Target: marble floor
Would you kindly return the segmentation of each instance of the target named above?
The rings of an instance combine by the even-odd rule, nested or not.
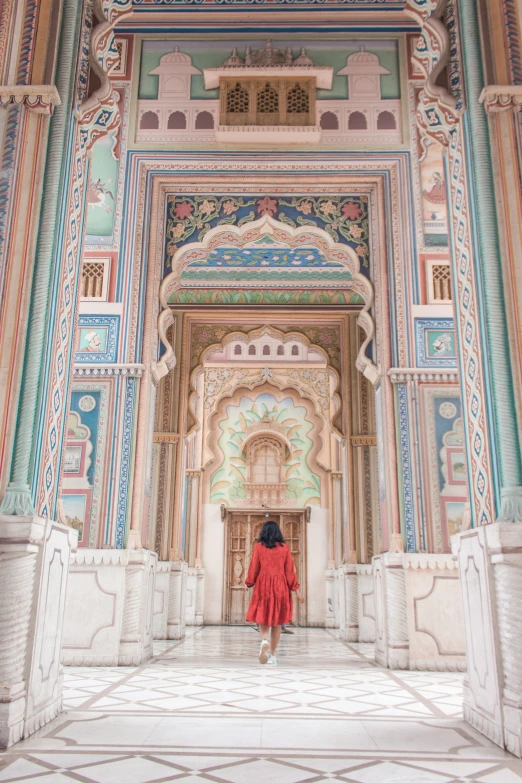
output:
[[[162,783],[166,781],[230,783],[321,783],[331,780],[356,783],[522,783],[522,762],[501,750],[466,725],[460,713],[462,675],[454,674],[386,671],[375,664],[372,645],[341,643],[334,633],[319,629],[295,629],[295,636],[283,636],[277,669],[257,664],[258,639],[251,628],[209,628],[190,630],[184,642],[156,642],[154,659],[140,667],[112,668],[66,668],[65,711],[47,727],[0,756],[0,782],[33,780],[39,783]]]

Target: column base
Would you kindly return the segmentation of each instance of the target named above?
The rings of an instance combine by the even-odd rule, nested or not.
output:
[[[498,523],[459,533],[452,538],[452,549],[458,560],[461,579],[468,664],[468,675],[464,693],[464,715],[471,725],[499,745],[517,756],[522,757],[522,634],[519,605],[522,588],[522,524]]]
[[[372,565],[360,564],[356,566],[357,580],[358,620],[359,632],[358,641],[371,643],[375,642],[376,637],[375,622],[375,599],[373,577],[373,569]]]
[[[33,516],[14,516],[1,514],[0,520],[0,683],[0,747],[5,748],[28,736],[50,721],[62,710],[63,671],[60,662],[60,650],[63,629],[65,599],[70,556],[77,543],[77,533],[70,528],[53,521]]]
[[[372,559],[373,567],[376,619],[376,638],[375,659],[381,665],[390,669],[409,669],[409,645],[407,623],[405,578],[403,564],[403,556],[399,554],[384,553]]]
[[[167,628],[167,639],[178,640],[183,639],[185,635],[186,619],[186,608],[188,565],[186,562],[179,560],[171,563]]]
[[[186,614],[185,618],[187,626],[203,626],[203,620],[204,586],[205,573],[203,568],[199,567],[188,568],[186,596]]]
[[[65,665],[84,666],[103,666],[138,665],[152,658],[153,600],[157,555],[147,550],[79,549],[72,561],[66,601],[62,661]]]
[[[163,640],[167,639],[167,625],[169,598],[170,577],[171,565],[171,561],[158,561],[157,565],[155,586],[154,601],[153,636],[153,640]]]

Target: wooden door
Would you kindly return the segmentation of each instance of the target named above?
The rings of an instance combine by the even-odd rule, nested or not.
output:
[[[252,592],[244,584],[254,547],[266,518],[265,513],[254,512],[228,511],[227,516],[225,585],[224,624],[239,625],[245,624],[246,613]],[[305,548],[305,521],[303,512],[280,512],[271,514],[271,518],[278,522],[294,559],[297,577],[306,595]],[[300,605],[294,594],[294,622],[299,625],[306,625],[306,604]]]

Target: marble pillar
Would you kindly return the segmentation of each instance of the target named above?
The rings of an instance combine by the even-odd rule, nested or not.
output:
[[[0,747],[7,747],[31,734],[54,718],[62,709],[63,672],[60,660],[65,600],[70,557],[77,544],[77,533],[70,528],[47,519],[31,516],[0,516]]]

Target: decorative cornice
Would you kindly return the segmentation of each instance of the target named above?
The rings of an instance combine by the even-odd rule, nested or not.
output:
[[[175,443],[179,440],[180,436],[178,433],[172,432],[155,432],[153,437],[154,443],[163,443],[170,444]]]
[[[57,89],[55,85],[0,85],[0,106],[6,108],[10,105],[23,105],[28,109],[37,113],[48,114],[52,114],[54,107],[60,104],[61,100]]]
[[[199,469],[190,469],[186,470],[186,476],[190,478],[199,477],[201,476],[202,471]]]
[[[351,442],[352,446],[374,446],[377,444],[377,440],[376,436],[372,436],[368,435],[364,436],[358,435],[360,436],[351,436]]]
[[[483,88],[480,97],[480,102],[484,104],[485,109],[487,113],[506,111],[511,109],[519,110],[522,104],[522,85],[489,85]]]
[[[392,368],[387,372],[392,383],[401,383],[409,381],[433,382],[438,383],[459,383],[459,374],[457,370],[448,370],[445,368],[438,369],[434,368],[427,370],[415,368]]]
[[[72,555],[71,560],[71,565],[120,565],[127,566],[129,559],[129,555],[128,550],[104,549],[92,549],[82,548]]]
[[[89,376],[99,377],[110,376],[123,376],[142,377],[145,367],[141,364],[112,364],[108,365],[96,364],[87,364],[89,365],[74,366],[74,377]]]

